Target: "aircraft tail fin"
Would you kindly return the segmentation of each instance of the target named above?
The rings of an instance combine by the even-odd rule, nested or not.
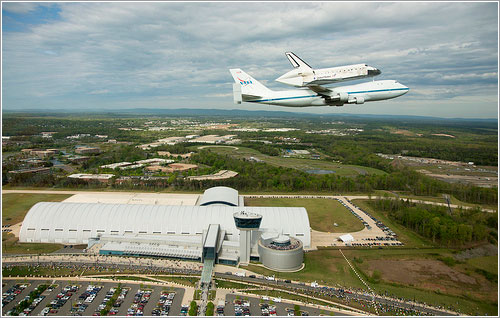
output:
[[[300,68],[306,70],[312,70],[312,68],[305,62],[292,52],[286,52],[285,54],[288,59],[294,68]]]
[[[239,104],[241,101],[245,101],[254,99],[258,99],[267,95],[272,91],[249,75],[240,69],[230,69],[231,74],[235,82],[233,85],[233,92],[234,102]]]

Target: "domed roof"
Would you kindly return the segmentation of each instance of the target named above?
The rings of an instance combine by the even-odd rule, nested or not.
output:
[[[238,191],[228,187],[221,186],[217,187],[213,187],[206,190],[203,195],[200,201],[200,206],[215,205],[219,205],[238,206],[239,202]]]

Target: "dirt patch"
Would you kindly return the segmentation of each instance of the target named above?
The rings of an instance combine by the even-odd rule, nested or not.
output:
[[[465,284],[474,285],[478,283],[475,278],[464,274],[449,267],[439,261],[421,259],[423,260],[376,260],[370,261],[369,268],[372,273],[375,270],[379,271],[382,275],[382,279],[398,283],[418,285],[417,284],[433,283],[440,285],[452,282],[459,284]]]
[[[418,135],[408,130],[405,130],[401,129],[399,130],[394,130],[390,132],[393,134],[398,134],[406,136],[413,136]]]
[[[455,259],[460,260],[464,260],[472,258],[497,255],[498,251],[497,247],[491,244],[486,244],[488,245],[485,245],[470,249],[463,251],[460,253],[454,256]]]

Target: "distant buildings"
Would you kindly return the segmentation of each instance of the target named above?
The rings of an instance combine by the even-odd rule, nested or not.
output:
[[[54,136],[52,135],[58,132],[41,132],[42,139],[43,138],[51,138]]]
[[[166,164],[174,162],[174,160],[159,158],[150,158],[152,159],[148,159],[136,161],[132,163],[130,162],[122,162],[104,165],[101,165],[100,168],[109,169],[114,169],[118,168],[121,170],[132,169],[140,167],[151,164],[155,164],[157,165],[162,164]]]
[[[22,175],[26,175],[45,174],[49,174],[50,170],[50,168],[42,167],[38,168],[21,169],[7,172],[9,173],[9,178],[10,180],[13,176]]]
[[[96,147],[79,147],[75,149],[75,153],[80,154],[98,154],[100,153],[100,149]]]
[[[307,150],[293,150],[287,149],[286,151],[291,154],[294,155],[307,155],[311,153]]]
[[[200,137],[191,139],[189,142],[194,143],[203,143],[216,144],[223,143],[227,142],[237,136],[238,135],[226,135],[222,136],[214,135],[206,135]]]
[[[65,155],[66,159],[72,163],[76,163],[74,164],[85,162],[89,160],[91,158],[87,156],[71,155]]]
[[[78,179],[87,181],[91,181],[95,180],[104,183],[106,183],[110,181],[110,179],[115,175],[111,174],[84,174],[78,173],[80,174],[73,174],[68,176],[68,178]]]
[[[175,172],[180,172],[198,168],[198,166],[194,164],[174,163],[164,166],[154,165],[146,167],[145,169],[149,171],[154,171],[154,172],[158,171],[170,173]]]
[[[23,149],[22,148],[21,153],[27,153],[40,157],[40,158],[49,157],[60,152],[59,151],[58,149],[45,149],[47,150],[39,149]]]
[[[65,137],[68,139],[78,139],[86,137],[90,137],[90,134],[77,134],[75,135]]]
[[[176,136],[178,137],[171,137],[160,139],[156,142],[140,145],[136,147],[146,150],[152,148],[158,147],[164,145],[174,145],[182,142],[199,143],[217,144],[224,143],[232,143],[241,141],[233,138],[238,135],[226,135],[222,136],[214,135],[206,135],[202,136],[196,135],[188,135],[184,137]]]
[[[294,131],[301,130],[297,128],[271,128],[269,129],[262,130],[265,132],[285,132]]]
[[[187,171],[193,169],[197,169],[198,167],[198,166],[194,164],[176,163],[174,164],[169,164],[168,166],[174,171],[178,171],[182,172],[183,171]]]
[[[219,180],[231,178],[237,176],[238,174],[237,172],[228,170],[222,170],[214,174],[198,176],[190,176],[186,178],[189,180]]]
[[[158,147],[166,144],[169,145],[174,145],[181,142],[183,142],[187,139],[184,137],[169,137],[167,138],[160,139],[156,142],[150,143],[137,146],[137,147],[142,149],[145,150],[152,148]]]
[[[157,152],[159,156],[176,157],[181,157],[182,159],[186,159],[190,158],[193,153],[194,152],[192,152],[185,154],[174,154],[167,151],[159,151]]]
[[[264,161],[256,157],[251,156],[251,157],[248,158],[248,161],[257,162],[264,162]]]

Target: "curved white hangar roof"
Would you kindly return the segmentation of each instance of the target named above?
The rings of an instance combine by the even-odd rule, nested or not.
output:
[[[233,214],[242,210],[263,215],[260,230],[281,233],[295,237],[301,240],[305,247],[309,247],[311,242],[310,235],[310,227],[307,212],[304,208],[294,207],[234,207],[221,205],[203,206],[174,206],[86,203],[46,202],[40,202],[33,206],[28,212],[23,222],[20,233],[20,242],[39,242],[84,244],[88,242],[88,238],[103,235],[125,235],[129,234],[160,235],[174,234],[179,235],[198,235],[208,228],[209,224],[220,224],[222,230],[226,231],[229,240],[238,242],[238,231],[234,223]]]
[[[238,206],[239,202],[238,191],[228,187],[220,186],[218,187],[213,187],[205,190],[203,195],[200,201],[200,206],[214,205],[215,204],[219,205]]]

